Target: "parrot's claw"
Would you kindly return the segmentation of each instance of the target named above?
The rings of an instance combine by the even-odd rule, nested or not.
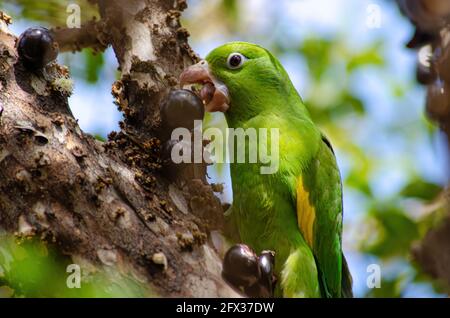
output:
[[[255,253],[251,248],[243,244],[237,244],[230,248],[225,255],[223,265],[222,276],[230,285],[239,290],[249,297],[258,297],[269,298],[274,296],[274,291],[276,283],[276,278],[273,272],[275,263],[275,253],[272,251],[263,251],[259,257]]]

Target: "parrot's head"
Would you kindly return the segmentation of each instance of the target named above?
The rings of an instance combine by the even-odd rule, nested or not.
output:
[[[228,118],[238,116],[242,118],[256,115],[267,107],[267,97],[272,98],[279,93],[285,93],[290,83],[288,76],[279,62],[269,51],[257,45],[244,42],[231,42],[218,47],[209,53],[206,59],[184,70],[180,76],[180,82],[182,86],[189,84],[201,84],[200,96],[204,103],[207,111],[212,112],[220,111],[225,113]]]

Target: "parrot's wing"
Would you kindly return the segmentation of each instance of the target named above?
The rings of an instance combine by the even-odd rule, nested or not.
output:
[[[343,266],[343,257],[341,247],[342,219],[342,187],[340,175],[332,147],[329,141],[323,135],[317,154],[298,180],[296,189],[297,217],[299,229],[312,250],[318,266],[323,296],[328,297],[339,297],[343,294],[348,295],[347,290],[344,294],[341,287],[351,286],[351,279],[348,272],[347,266]]]

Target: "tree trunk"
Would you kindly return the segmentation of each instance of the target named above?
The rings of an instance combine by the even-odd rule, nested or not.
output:
[[[429,47],[431,56],[419,57],[417,63],[417,80],[422,84],[427,86],[427,92],[426,111],[428,116],[438,124],[447,141],[448,148],[450,152],[450,30],[449,25],[450,5],[447,1],[431,0],[396,0],[401,11],[411,22],[415,28],[414,36],[407,45],[408,48],[420,50]],[[421,266],[423,270],[437,280],[443,283],[449,294],[450,292],[450,189],[448,185],[442,196],[443,205],[446,212],[442,222],[428,231],[423,240],[412,247],[412,258]],[[448,163],[447,168],[443,173],[447,175],[447,180],[450,181],[450,163]]]
[[[159,106],[168,92],[177,85],[179,73],[197,59],[187,43],[187,31],[180,26],[179,17],[186,4],[184,0],[99,0],[98,4],[102,19],[98,24],[98,47],[113,45],[123,77],[113,85],[112,91],[118,106],[125,116],[120,132],[111,133],[108,142],[103,143],[82,132],[70,110],[67,99],[71,84],[65,68],[52,63],[44,71],[31,72],[26,70],[18,58],[15,46],[16,37],[8,32],[5,20],[1,21],[0,42],[0,228],[20,236],[34,236],[55,244],[61,252],[71,256],[75,262],[82,260],[99,266],[113,266],[125,272],[130,272],[148,283],[156,294],[161,296],[214,297],[238,296],[221,278],[221,259],[211,241],[211,230],[221,230],[223,211],[222,206],[205,180],[204,167],[191,166],[177,181],[168,181],[161,157]],[[65,47],[77,47],[96,44],[92,34],[82,43],[72,42],[80,39],[80,32],[73,32],[75,38],[65,37]],[[167,260],[167,266],[160,266],[160,259]]]

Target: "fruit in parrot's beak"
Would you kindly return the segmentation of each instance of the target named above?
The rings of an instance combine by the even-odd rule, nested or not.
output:
[[[200,97],[205,105],[205,109],[209,112],[214,112],[219,111],[224,112],[228,109],[230,101],[227,87],[220,81],[215,78],[210,72],[208,64],[205,60],[200,61],[200,62],[185,69],[180,76],[180,83],[181,87],[191,84],[199,84],[204,85],[200,91]]]
[[[171,91],[164,102],[161,107],[161,117],[163,124],[170,130],[181,127],[192,130],[194,127],[194,120],[202,120],[204,116],[204,109],[203,104],[199,97],[189,90],[180,89],[182,90],[175,90]]]
[[[31,70],[36,70],[44,67],[49,63],[55,60],[58,54],[58,46],[48,29],[41,27],[36,28],[30,28],[21,34],[17,46],[19,56],[25,66],[26,67]]]

